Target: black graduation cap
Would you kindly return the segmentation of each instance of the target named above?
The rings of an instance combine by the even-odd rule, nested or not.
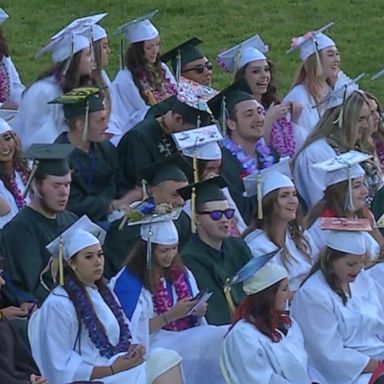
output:
[[[145,116],[146,118],[148,117],[152,117],[156,118],[170,111],[177,100],[177,95],[173,95],[152,106],[151,105]]]
[[[177,181],[179,182],[184,181],[188,182],[188,178],[192,173],[192,168],[188,162],[179,154],[173,154],[175,155],[169,156],[138,171],[139,178],[139,182],[144,179],[148,184],[153,186],[157,185],[162,182],[167,181]]]
[[[58,176],[63,176],[70,172],[70,168],[68,158],[75,148],[72,144],[60,144],[34,144],[21,156],[25,158],[34,160],[34,164],[24,192],[24,197],[27,193],[30,185],[35,175],[41,176],[41,177],[49,175]]]
[[[161,56],[160,59],[162,62],[166,62],[171,61],[172,68],[175,74],[180,74],[185,66],[189,63],[193,61],[204,57],[204,55],[197,46],[203,41],[195,37],[194,37],[186,41],[173,48]]]
[[[73,89],[69,92],[56,98],[47,104],[63,104],[64,115],[66,119],[70,119],[76,117],[85,116],[89,113],[105,110],[104,101],[104,96],[100,93],[101,89],[97,87],[79,87]]]
[[[251,100],[256,98],[251,94],[251,91],[245,79],[240,79],[229,86],[223,90],[218,94],[214,97],[208,101],[208,105],[215,118],[218,120],[228,116],[223,116],[223,110],[228,115],[230,115],[234,107],[239,103],[246,100]]]
[[[225,194],[220,190],[228,185],[226,181],[221,175],[216,177],[212,178],[193,183],[183,188],[178,189],[179,194],[185,201],[191,199],[194,188],[196,192],[196,208],[197,214],[202,204],[212,201],[220,201],[227,200]]]

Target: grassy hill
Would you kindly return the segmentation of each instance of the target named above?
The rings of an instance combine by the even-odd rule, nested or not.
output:
[[[352,77],[362,72],[373,74],[384,66],[382,0],[196,0],[192,1],[172,0],[103,0],[2,0],[1,5],[10,15],[10,19],[4,24],[3,29],[9,43],[12,57],[18,68],[25,84],[29,84],[43,70],[51,63],[49,57],[33,60],[34,55],[38,48],[45,44],[51,35],[56,32],[74,18],[104,11],[110,13],[102,24],[109,32],[112,53],[108,70],[112,79],[119,65],[119,37],[111,34],[117,26],[135,17],[154,9],[160,10],[154,21],[161,34],[163,52],[180,42],[194,36],[201,38],[205,43],[201,46],[212,62],[220,51],[233,45],[254,34],[259,33],[270,47],[269,57],[277,64],[277,72],[281,96],[287,91],[300,61],[297,52],[286,56],[285,51],[289,48],[291,37],[321,26],[333,20],[336,24],[329,32],[330,36],[336,41],[342,56],[342,68]],[[384,88],[384,77],[372,83],[369,76],[361,82],[362,87],[373,92],[381,99]],[[214,84],[215,88],[221,88],[230,82],[229,76],[216,67]]]

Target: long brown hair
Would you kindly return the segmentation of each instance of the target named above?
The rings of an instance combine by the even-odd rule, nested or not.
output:
[[[125,263],[126,266],[132,274],[136,275],[141,281],[146,289],[153,293],[159,288],[160,275],[156,268],[153,267],[154,262],[154,258],[152,257],[152,269],[147,269],[147,242],[141,239],[135,244]],[[163,277],[168,281],[174,282],[181,271],[183,274],[186,270],[183,264],[179,253],[177,252],[170,267],[165,269]],[[157,244],[152,243],[152,255],[154,254]]]
[[[250,224],[243,234],[243,238],[256,229],[260,229],[264,231],[272,242],[283,249],[281,253],[283,263],[286,268],[290,261],[291,256],[286,248],[285,242],[281,245],[277,240],[273,229],[275,222],[275,211],[279,208],[278,201],[279,188],[265,195],[262,200],[262,208],[264,215],[263,219],[259,219],[258,216],[257,209],[253,214]],[[304,228],[299,210],[297,211],[296,218],[288,223],[287,229],[296,247],[311,261],[311,246],[308,240],[304,235]]]
[[[154,64],[150,64],[145,57],[144,50],[144,42],[139,42],[135,43],[132,43],[128,48],[125,55],[124,61],[127,68],[131,73],[134,82],[139,91],[140,95],[147,104],[150,104],[150,101],[144,90],[140,80],[144,75],[149,79],[156,82],[160,81],[164,81],[165,76],[165,72],[161,65],[160,57],[160,53],[158,53],[156,60]]]

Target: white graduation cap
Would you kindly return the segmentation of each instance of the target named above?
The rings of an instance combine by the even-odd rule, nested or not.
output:
[[[336,45],[333,40],[323,33],[332,26],[335,24],[331,22],[322,27],[318,30],[309,32],[302,36],[292,38],[291,44],[291,48],[286,52],[289,53],[297,49],[301,50],[300,51],[300,56],[302,61],[304,61],[313,54],[316,53],[317,55],[320,50]]]
[[[259,35],[255,35],[239,44],[219,54],[216,59],[217,63],[227,72],[235,72],[242,67],[252,61],[262,60],[266,60],[267,58],[265,55],[269,50],[268,46],[265,44]]]
[[[0,9],[0,25],[2,25],[9,17],[9,16],[1,7]]]
[[[124,24],[117,28],[114,34],[124,33],[126,38],[130,43],[134,43],[139,42],[151,40],[157,37],[159,33],[155,26],[149,21],[159,12],[156,10],[128,22]]]
[[[10,125],[2,118],[0,118],[0,135],[10,131],[12,131],[12,129]]]
[[[361,231],[344,231],[330,230],[328,236],[326,246],[334,250],[349,254],[356,255],[365,255],[367,251],[367,244],[366,233]]]
[[[187,157],[192,158],[193,158],[195,155],[198,160],[221,160],[222,158],[222,152],[220,147],[216,141],[213,142],[209,142],[209,143],[194,147],[185,149],[182,150],[183,155]]]
[[[107,38],[107,33],[105,29],[98,24],[94,24],[91,28],[91,30],[93,42],[96,42],[102,39]]]
[[[384,74],[384,69],[382,69],[372,76],[371,80],[376,80],[383,76]]]

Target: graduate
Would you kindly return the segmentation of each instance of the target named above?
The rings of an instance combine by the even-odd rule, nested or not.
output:
[[[264,135],[266,142],[271,144],[280,155],[293,157],[303,143],[305,139],[301,129],[296,124],[301,112],[301,107],[295,103],[281,103],[277,95],[277,90],[275,78],[275,69],[274,65],[267,57],[268,48],[259,35],[255,35],[239,44],[219,54],[216,60],[223,68],[226,71],[234,74],[234,83],[244,78],[245,82],[244,91],[253,95],[263,107],[265,115],[264,128]]]
[[[184,159],[179,155],[175,155],[156,163],[139,171],[140,176],[138,182],[144,181],[145,189],[144,194],[148,194],[147,199],[130,204],[132,207],[149,205],[158,206],[162,204],[166,204],[174,208],[182,208],[185,202],[177,190],[188,185],[188,179],[187,175],[191,173],[192,169]],[[106,275],[111,277],[118,273],[123,266],[126,259],[131,252],[140,236],[140,227],[137,225],[121,225],[125,218],[125,217],[113,222],[108,230],[103,249],[105,253],[106,261]],[[179,240],[179,249],[181,250],[191,236],[191,229],[190,218],[183,210],[175,223],[178,232]]]
[[[154,219],[150,217],[147,223],[140,226],[140,238],[129,256],[125,267],[112,279],[110,284],[120,301],[127,317],[131,320],[133,330],[138,327],[142,334],[146,334],[150,349],[158,347],[173,349],[180,354],[183,359],[182,364],[187,383],[203,383],[209,384],[224,383],[219,366],[219,350],[227,330],[225,326],[220,327],[208,325],[204,317],[209,303],[202,303],[196,307],[199,301],[193,299],[199,292],[194,276],[182,263],[178,250],[178,232],[173,222],[169,220],[150,223]]]
[[[25,155],[27,158],[35,160],[33,176],[31,180],[31,202],[19,212],[2,230],[1,243],[1,249],[5,259],[6,270],[7,292],[12,298],[14,302],[30,301],[35,302],[41,302],[49,293],[41,283],[40,277],[50,258],[45,246],[76,220],[76,215],[66,210],[68,200],[70,192],[71,175],[68,158],[73,149],[71,144],[53,144],[49,145],[33,145]],[[49,285],[49,280],[44,283]]]
[[[340,55],[335,42],[323,32],[334,24],[332,22],[319,30],[315,31],[309,32],[302,36],[292,38],[291,48],[289,51],[299,50],[300,58],[302,62],[298,70],[296,77],[293,82],[292,88],[285,97],[283,101],[301,104],[302,110],[298,122],[298,124],[305,138],[313,131],[325,111],[324,106],[319,104],[322,99],[330,93],[335,87],[337,79],[348,78],[340,69]]]
[[[21,158],[21,146],[18,138],[8,123],[4,120],[0,118],[0,146],[1,150],[0,155],[0,196],[6,208],[0,218],[0,229],[9,222],[29,201],[29,196],[23,194],[31,171],[26,159]]]
[[[227,200],[221,189],[227,185],[223,177],[216,177],[193,184],[178,191],[184,199],[194,199],[195,209],[193,215],[196,226],[196,233],[189,241],[181,251],[182,260],[195,277],[200,290],[207,289],[213,292],[206,315],[207,320],[209,324],[219,325],[228,324],[231,318],[231,311],[235,305],[239,304],[243,296],[242,290],[236,287],[232,291],[230,297],[224,293],[224,285],[227,279],[234,275],[251,257],[250,250],[242,239],[237,237],[230,237],[230,221],[234,216],[234,209],[230,208]]]
[[[9,54],[9,50],[8,45],[3,33],[2,28],[0,28],[0,100],[0,109],[16,109],[19,107],[25,87],[21,81],[19,74]],[[8,14],[0,7],[0,26],[9,18]]]
[[[258,263],[243,276],[242,286],[246,295],[234,314],[233,324],[225,338],[221,355],[221,366],[227,384],[241,384],[245,383],[262,384],[308,384],[312,382],[309,377],[307,358],[302,331],[294,318],[287,313],[287,307],[292,296],[288,286],[288,273],[281,265],[267,263],[263,265]]]
[[[107,286],[103,276],[104,259],[101,246],[105,232],[85,216],[75,223],[47,246],[48,251],[58,260],[58,272],[56,278],[59,285],[51,293],[43,305],[32,317],[29,324],[29,338],[33,356],[41,370],[52,383],[63,384],[74,381],[88,381],[100,379],[105,384],[131,383],[144,384],[148,383],[161,384],[179,384],[183,383],[180,367],[181,358],[175,351],[160,349],[146,352],[145,347],[137,342],[139,336],[131,332],[130,325],[115,297]]]
[[[234,200],[244,219],[246,224],[250,223],[251,215],[255,208],[254,202],[250,199],[243,196],[244,192],[242,178],[254,172],[258,169],[266,168],[274,164],[278,159],[277,153],[264,142],[264,114],[262,105],[257,101],[255,97],[243,91],[239,90],[241,83],[235,83],[225,89],[218,95],[211,99],[208,103],[216,119],[222,123],[222,130],[228,134],[222,144],[223,148],[223,175],[227,181],[230,193]],[[223,116],[223,110],[225,110],[225,116]]]
[[[134,189],[128,192],[118,163],[117,150],[106,138],[105,134],[108,116],[104,104],[104,96],[97,87],[81,87],[74,89],[68,93],[50,102],[63,104],[64,114],[69,127],[69,132],[64,132],[57,138],[56,143],[71,143],[75,148],[69,158],[72,174],[71,191],[67,208],[79,216],[86,214],[93,220],[99,222],[104,222],[103,226],[108,226],[108,221],[113,221],[117,212],[134,201],[141,198],[141,189]]]
[[[207,106],[196,98],[179,100],[175,95],[170,100],[166,99],[163,103],[170,107],[165,113],[157,117],[151,116],[145,119],[131,130],[125,134],[119,143],[118,148],[119,163],[124,172],[125,181],[128,182],[137,179],[137,171],[177,152],[177,147],[171,135],[173,133],[187,130],[201,126],[207,125],[211,120],[210,114],[207,111]]]
[[[296,293],[292,303],[292,314],[301,327],[304,334],[305,348],[308,354],[310,370],[315,373],[320,383],[356,384],[367,384],[373,371],[380,365],[384,355],[383,333],[384,329],[382,294],[378,289],[375,282],[362,270],[367,250],[365,236],[361,231],[331,231],[327,239],[327,246],[307,279]]]
[[[173,48],[161,56],[160,60],[166,63],[170,61],[172,65],[172,69],[177,81],[179,81],[180,76],[206,86],[210,87],[212,83],[213,69],[213,65],[197,46],[203,42],[198,38],[194,37]]]
[[[91,75],[93,66],[91,46],[89,37],[84,35],[90,27],[104,16],[97,16],[85,18],[88,22],[76,20],[78,28],[71,28],[71,23],[51,38],[49,44],[37,52],[38,57],[47,52],[52,53],[53,66],[38,76],[37,80],[31,85],[23,95],[18,114],[12,121],[11,125],[21,140],[23,149],[27,149],[33,144],[37,143],[52,144],[61,133],[68,130],[64,117],[62,105],[56,104],[47,104],[52,100],[78,86],[87,85],[91,82]]]
[[[357,86],[346,83],[341,87],[336,90],[323,102],[327,104],[327,109],[318,124],[316,130],[313,131],[307,139],[304,145],[295,158],[293,172],[295,184],[300,195],[304,200],[308,209],[312,208],[323,196],[323,192],[325,188],[325,173],[313,167],[314,164],[322,161],[329,160],[337,155],[354,149],[358,142],[362,140],[364,131],[368,129],[370,122],[370,111],[368,101],[364,93],[353,89]]]
[[[367,238],[368,254],[370,260],[376,260],[380,253],[380,246],[384,245],[383,238],[378,229],[372,213],[367,206],[367,198],[368,192],[365,181],[366,179],[364,170],[360,164],[369,159],[368,155],[355,151],[349,151],[328,161],[317,164],[315,166],[326,172],[325,181],[326,188],[324,192],[324,196],[311,210],[307,215],[306,224],[311,237],[320,251],[326,246],[326,241],[329,231],[322,229],[321,221],[325,218],[335,217],[342,218],[366,218],[372,227],[372,231],[365,233]]]
[[[115,112],[124,123],[122,130],[125,133],[137,124],[141,122],[150,106],[160,102],[175,94],[177,90],[176,82],[168,66],[160,61],[160,38],[158,30],[151,22],[152,17],[158,12],[154,11],[127,23],[118,28],[117,32],[123,33],[130,44],[125,53],[121,52],[121,68],[113,81],[113,103]]]
[[[252,175],[256,185],[254,189],[261,192],[261,196],[254,197],[259,202],[258,208],[254,213],[251,224],[243,234],[244,238],[254,257],[280,249],[282,249],[271,259],[270,263],[276,263],[284,267],[288,273],[290,290],[294,292],[298,289],[300,284],[308,274],[318,254],[318,250],[310,236],[305,230],[298,212],[299,202],[295,186],[291,179],[288,159],[262,171],[257,175]]]

